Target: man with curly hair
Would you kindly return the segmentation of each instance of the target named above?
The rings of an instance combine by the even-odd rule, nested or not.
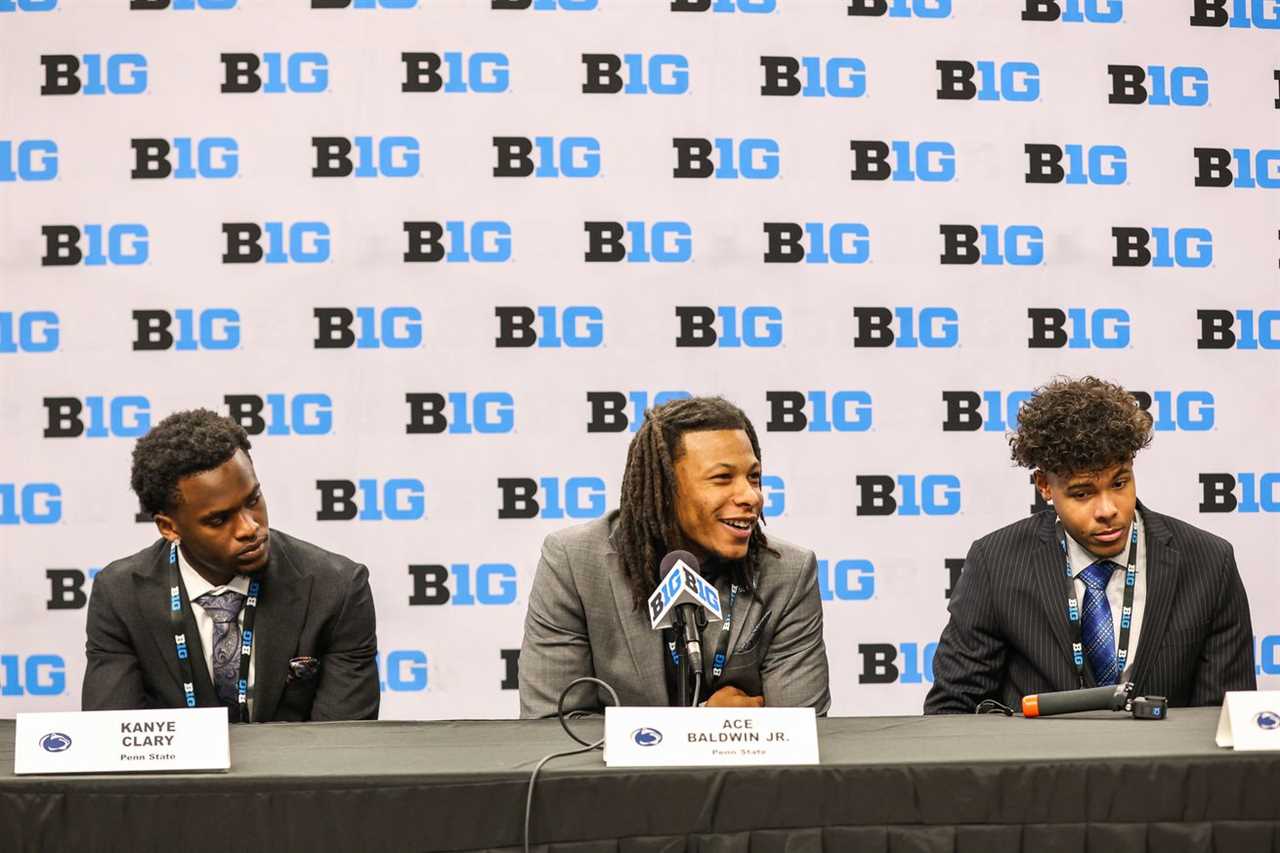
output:
[[[96,576],[88,608],[85,676],[82,693],[83,710],[226,706],[232,722],[376,719],[379,706],[374,607],[365,566],[269,527],[266,502],[252,463],[248,435],[238,424],[204,408],[171,414],[138,441],[133,452],[131,484],[144,510],[151,514],[162,538],[137,553],[109,564]]]
[[[974,541],[949,603],[950,621],[943,631],[934,658],[934,684],[925,701],[925,713],[972,713],[980,702],[990,699],[1016,708],[1024,695],[1132,682],[1137,695],[1164,695],[1172,706],[1220,705],[1226,691],[1256,689],[1250,607],[1228,541],[1148,508],[1136,499],[1134,456],[1151,442],[1152,419],[1122,387],[1091,377],[1076,380],[1058,379],[1039,389],[1020,411],[1018,428],[1008,437],[1014,462],[1033,470],[1036,486],[1051,508]]]

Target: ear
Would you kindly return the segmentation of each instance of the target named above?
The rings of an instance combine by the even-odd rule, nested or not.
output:
[[[181,538],[179,534],[173,519],[169,515],[162,513],[157,513],[152,517],[160,534],[163,538],[170,542],[179,542]]]
[[[1042,470],[1037,469],[1034,473],[1035,484],[1043,500],[1048,503],[1052,503],[1052,495],[1047,476]]]

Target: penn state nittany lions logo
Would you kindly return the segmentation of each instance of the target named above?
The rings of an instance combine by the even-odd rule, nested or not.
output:
[[[1254,721],[1259,728],[1270,731],[1280,728],[1280,714],[1270,711],[1263,711],[1254,716]]]
[[[650,728],[639,728],[632,732],[632,739],[637,745],[646,747],[650,746],[654,746],[661,742],[663,738],[662,734],[658,730]]]
[[[69,749],[72,744],[71,738],[67,734],[56,732],[52,732],[45,735],[40,739],[39,744],[41,748],[49,752],[54,753],[61,752]]]

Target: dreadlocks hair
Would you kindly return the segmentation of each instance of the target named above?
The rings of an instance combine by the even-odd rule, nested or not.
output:
[[[132,456],[131,487],[138,497],[143,510],[153,515],[171,510],[180,503],[179,481],[187,477],[217,468],[231,458],[237,450],[249,451],[251,445],[246,432],[240,425],[207,409],[200,408],[173,413],[161,421],[136,443]]]
[[[683,434],[690,432],[721,430],[743,430],[747,435],[756,458],[761,459],[760,446],[753,425],[741,409],[721,397],[695,397],[672,401],[645,411],[644,422],[630,443],[622,482],[619,518],[614,537],[622,567],[630,586],[636,610],[643,609],[647,598],[657,586],[660,561],[669,549],[681,547],[686,538],[679,527],[676,512],[677,488],[675,464],[683,454]],[[762,550],[773,552],[761,527],[764,521],[762,514],[749,540],[746,558],[729,565],[735,582],[747,589],[752,589]]]
[[[1120,386],[1091,376],[1078,379],[1059,377],[1038,389],[1020,411],[1018,429],[1008,437],[1012,458],[1017,465],[1062,476],[1083,472],[1096,472],[1128,461],[1151,442],[1152,416],[1140,408],[1136,398]]]

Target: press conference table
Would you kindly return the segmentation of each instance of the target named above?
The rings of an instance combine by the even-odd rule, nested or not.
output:
[[[821,851],[971,851],[979,853],[1010,851],[1150,851],[1154,853],[1280,851],[1280,754],[1235,753],[1213,745],[1217,709],[1175,709],[1164,722],[1142,722],[1109,713],[1031,720],[1001,716],[820,719],[821,765],[799,767],[647,770],[606,769],[598,752],[553,760],[538,778],[533,821],[534,850],[550,853],[814,853]],[[229,773],[15,778],[13,771],[14,722],[0,720],[0,851],[26,851],[515,851],[519,849],[528,776],[539,757],[574,746],[555,721],[380,722],[233,726],[231,733],[232,769]],[[599,721],[584,721],[583,733],[599,734]]]

